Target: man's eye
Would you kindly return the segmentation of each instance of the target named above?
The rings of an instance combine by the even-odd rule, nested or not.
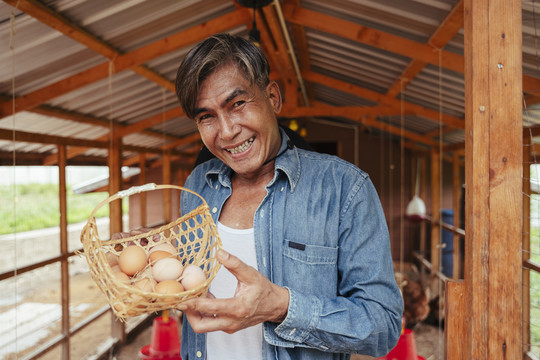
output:
[[[233,107],[236,108],[237,108],[243,105],[246,102],[243,100],[239,100],[241,101],[237,101],[233,103]]]
[[[209,119],[211,116],[209,114],[205,114],[200,116],[199,115],[198,122],[204,122],[202,121]]]

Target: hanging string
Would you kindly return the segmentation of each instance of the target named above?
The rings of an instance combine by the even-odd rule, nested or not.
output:
[[[12,76],[11,81],[12,103],[12,114],[11,118],[12,122],[12,142],[13,146],[12,157],[12,168],[13,166],[12,178],[13,210],[13,231],[14,253],[14,292],[15,304],[17,304],[18,284],[17,278],[18,276],[18,262],[17,256],[18,252],[17,243],[17,206],[16,202],[17,194],[16,169],[17,160],[16,155],[16,129],[15,125],[16,101],[15,70],[15,47],[14,43],[15,31],[15,11],[18,8],[20,1],[18,1],[14,9],[10,13],[10,29],[9,46],[11,54],[11,64]],[[14,314],[15,332],[15,339],[14,344],[15,350],[15,354],[18,354],[18,343],[17,339],[18,335],[18,306],[16,306]]]
[[[400,273],[404,275],[404,235],[405,229],[404,225],[405,213],[404,188],[404,170],[405,166],[404,155],[404,92],[404,81],[402,77],[400,80],[400,145],[400,184],[401,182],[400,190],[400,215],[401,213],[400,220]]]
[[[439,97],[438,101],[439,111],[439,150],[438,148],[439,154],[439,197],[441,197],[443,190],[443,114],[443,88],[442,83],[443,79],[442,66],[442,49],[438,48],[438,75]],[[439,304],[438,320],[439,324],[442,324],[443,313],[440,308],[442,292],[442,282],[439,278],[438,284]],[[442,250],[443,248],[441,244],[441,226],[439,226],[439,234],[438,243],[439,255],[438,253],[439,261],[439,269],[436,270],[442,273]],[[444,350],[444,345],[442,339],[442,334],[439,334],[438,340],[439,354],[442,354]],[[439,221],[441,224],[442,220],[439,213]],[[436,210],[440,212],[440,208]],[[439,201],[441,204],[441,199]]]
[[[538,240],[537,232],[532,231],[533,223],[537,228],[538,224],[538,215],[540,212],[540,200],[537,194],[532,196],[531,182],[539,184],[538,166],[534,166],[531,170],[531,164],[537,165],[537,161],[536,152],[530,150],[534,145],[533,136],[531,128],[533,124],[530,119],[525,97],[522,95],[524,118],[528,131],[528,138],[526,144],[524,140],[524,145],[529,147],[525,153],[527,156],[524,160],[523,166],[526,172],[523,172],[524,180],[528,182],[528,186],[522,190],[522,194],[527,197],[529,207],[528,211],[528,216],[523,218],[523,234],[522,239],[528,238],[527,244],[522,243],[523,260],[529,260],[533,257],[540,255],[540,243],[538,249],[533,248],[532,240]],[[540,328],[540,324],[532,322],[539,319],[532,317],[533,311],[531,311],[531,291],[536,291],[531,284],[531,270],[523,266],[522,269],[529,271],[524,273],[522,304],[524,309],[529,309],[528,316],[523,316],[524,330],[528,327],[528,331],[524,331],[522,343],[523,343],[523,349],[527,349],[537,356],[540,348],[538,341],[532,334]],[[535,1],[533,0],[532,4],[533,24],[534,28],[535,54],[536,59],[535,63],[536,69],[536,73],[540,73],[540,69],[538,63],[539,56],[538,52],[539,51],[535,9],[536,7]],[[533,208],[535,217],[533,219]],[[524,274],[528,274],[528,282],[526,275]],[[527,291],[528,294],[523,293]]]

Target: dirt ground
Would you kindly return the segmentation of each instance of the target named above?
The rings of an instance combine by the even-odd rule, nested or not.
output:
[[[437,327],[425,324],[418,324],[414,330],[417,354],[423,357],[427,360],[440,360],[444,359],[443,350],[444,346],[443,341],[443,332]],[[110,360],[127,360],[140,359],[139,354],[140,349],[144,346],[150,344],[153,330],[152,325],[142,330],[132,341],[127,343],[119,349],[115,356],[111,357]],[[372,357],[360,355],[352,355],[350,360],[372,360],[377,359]]]
[[[71,311],[70,326],[75,326],[107,304],[106,299],[84,268],[70,275],[70,309],[79,309],[75,311]],[[70,339],[70,359],[94,359],[96,354],[104,347],[110,346],[110,340],[112,315],[109,311],[91,324],[87,326]],[[15,304],[0,306],[0,313],[4,312],[24,304],[60,304],[61,300],[60,280],[51,275],[60,273],[57,268],[46,269],[40,269],[39,277],[34,274],[25,274],[28,278],[19,278],[20,287],[30,285],[33,290],[25,294],[21,300]],[[437,327],[425,324],[419,324],[414,329],[417,350],[417,354],[428,360],[443,359],[444,340],[442,331]],[[152,326],[148,326],[129,338],[128,342],[117,348],[116,352],[108,355],[109,360],[129,360],[140,359],[139,352],[143,346],[150,344],[152,333]],[[44,329],[48,332],[47,336],[42,338],[36,343],[29,347],[21,346],[22,350],[8,354],[0,354],[0,360],[12,360],[26,357],[40,347],[60,334],[62,321],[58,320],[43,324],[35,331]],[[62,348],[58,346],[38,358],[44,360],[56,360],[62,358]],[[358,355],[354,355],[351,360],[367,360],[375,358]],[[130,322],[140,321],[140,319],[130,319]],[[177,317],[180,315],[175,313],[171,315]],[[44,277],[49,281],[41,281]]]

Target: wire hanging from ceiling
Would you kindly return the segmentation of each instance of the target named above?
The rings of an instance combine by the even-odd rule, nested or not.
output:
[[[13,256],[14,262],[14,273],[13,277],[14,281],[14,298],[17,299],[18,289],[18,265],[17,256],[18,252],[17,245],[17,192],[16,166],[17,162],[16,151],[16,128],[15,123],[16,115],[16,100],[15,71],[15,47],[14,43],[15,29],[15,11],[18,8],[19,2],[17,2],[16,6],[10,13],[10,29],[9,46],[11,54],[11,66],[12,74],[11,81],[12,103],[12,114],[11,118],[12,124],[12,166],[13,170],[12,187],[12,195],[13,201],[12,205],[13,209],[13,234],[14,252]],[[16,355],[18,352],[18,344],[17,337],[19,328],[18,327],[19,320],[18,315],[18,306],[16,306],[14,312],[15,334],[14,349]]]

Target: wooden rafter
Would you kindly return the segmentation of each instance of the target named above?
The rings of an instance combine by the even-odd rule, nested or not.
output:
[[[387,105],[401,110],[401,101],[395,98],[339,80],[309,71],[305,71],[301,73],[305,79],[331,87],[339,90],[348,93],[373,101],[377,103]],[[438,122],[441,116],[444,124],[453,128],[464,129],[464,120],[456,117],[444,114],[441,114],[437,111],[433,110],[411,103],[405,102],[404,107],[407,113],[415,114],[432,120]]]
[[[242,11],[236,11],[172,35],[128,53],[118,56],[111,60],[115,72],[131,69],[151,60],[175,50],[192,44],[212,34],[226,31],[245,22],[246,13]],[[106,62],[54,83],[15,99],[15,112],[31,109],[47,101],[107,77],[109,73],[110,63]],[[11,101],[0,102],[0,117],[11,115],[13,105]]]
[[[377,48],[425,62],[437,66],[442,65],[442,67],[459,73],[464,73],[464,60],[463,56],[446,51],[441,50],[442,64],[440,64],[438,52],[433,51],[433,47],[428,44],[423,44],[404,38],[362,26],[355,23],[343,20],[310,10],[286,5],[283,8],[286,19],[291,23],[315,29],[351,40],[363,43]],[[523,78],[523,92],[536,94],[540,88],[540,79],[524,75]],[[448,28],[456,25],[448,23]]]

